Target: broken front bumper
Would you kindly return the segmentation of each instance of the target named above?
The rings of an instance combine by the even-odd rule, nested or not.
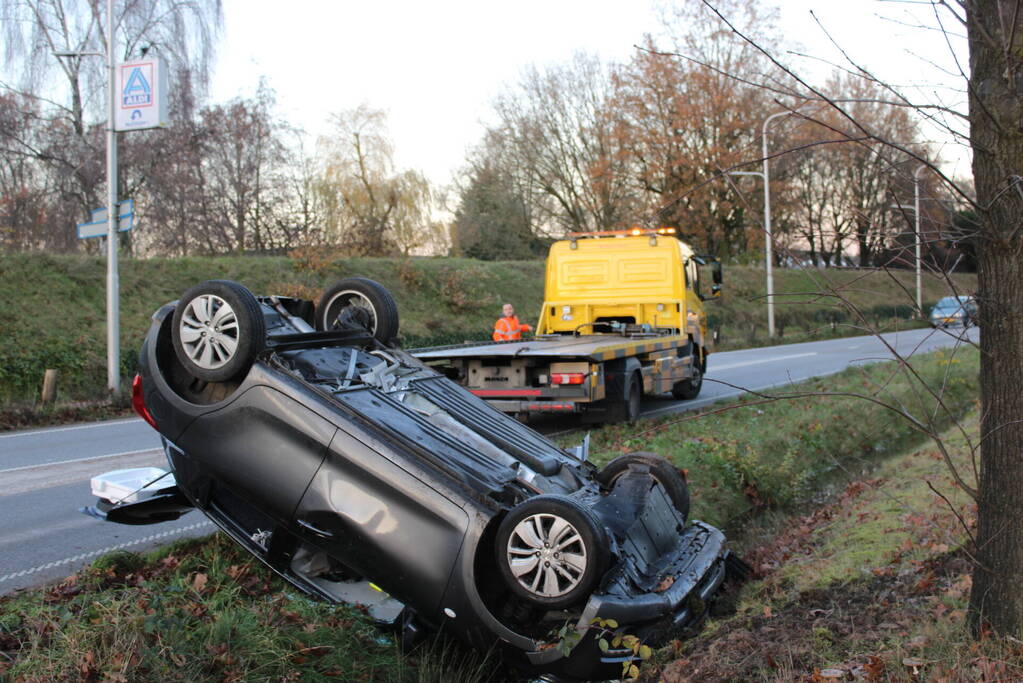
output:
[[[559,673],[581,679],[620,674],[623,664],[636,658],[634,651],[626,647],[600,649],[600,638],[612,641],[612,632],[635,635],[645,644],[655,646],[702,623],[715,594],[727,578],[740,578],[749,569],[725,547],[725,537],[718,529],[699,521],[693,521],[682,533],[675,553],[664,561],[656,573],[646,577],[639,583],[653,590],[644,590],[625,571],[613,577],[602,592],[591,596],[576,624],[577,631],[584,635],[568,657],[557,647],[527,653],[528,662],[544,671]],[[608,619],[618,626],[608,626]]]

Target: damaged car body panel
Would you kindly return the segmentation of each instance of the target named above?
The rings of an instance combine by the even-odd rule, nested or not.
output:
[[[392,596],[403,612],[390,614],[408,630],[440,627],[481,648],[499,646],[509,661],[533,671],[580,679],[616,677],[633,652],[599,650],[594,622],[610,618],[652,643],[698,625],[724,579],[742,569],[719,530],[688,518],[688,495],[682,474],[652,454],[626,454],[600,470],[499,411],[401,350],[384,335],[397,333],[396,307],[379,285],[354,277],[330,289],[318,306],[286,297],[254,297],[234,282],[211,281],[186,292],[182,299],[157,311],[141,351],[135,406],[160,433],[176,483],[137,503],[103,501],[93,511],[110,521],[141,523],[147,501],[153,523],[195,507],[285,579],[311,595],[337,602],[351,601],[353,583],[365,579]],[[551,634],[567,623],[575,624],[583,638],[569,655],[549,645]],[[234,352],[248,344],[241,363]]]

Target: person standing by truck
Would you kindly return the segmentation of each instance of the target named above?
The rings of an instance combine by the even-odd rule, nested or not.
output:
[[[532,327],[527,324],[521,323],[515,314],[514,307],[509,303],[505,303],[502,308],[503,317],[499,318],[495,323],[492,337],[494,341],[501,341],[520,340],[522,337],[522,332],[528,332],[532,331]]]

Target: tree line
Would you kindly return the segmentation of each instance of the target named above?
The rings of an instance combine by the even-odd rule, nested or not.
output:
[[[154,49],[172,65],[174,84],[170,127],[120,136],[120,197],[135,197],[139,229],[121,239],[137,255],[284,253],[299,246],[326,245],[351,255],[451,253],[484,259],[530,258],[542,254],[549,241],[566,233],[655,224],[672,226],[703,252],[730,259],[756,259],[764,248],[763,180],[731,174],[759,171],[762,126],[767,115],[792,110],[770,129],[772,214],[779,260],[845,266],[853,253],[861,266],[906,263],[901,251],[913,243],[906,212],[891,208],[912,200],[913,155],[929,156],[917,122],[906,108],[889,106],[881,86],[857,75],[837,73],[822,88],[837,98],[855,100],[856,121],[871,128],[876,140],[868,140],[848,121],[820,107],[797,85],[771,76],[766,56],[725,28],[700,3],[682,3],[665,22],[663,37],[647,37],[629,62],[608,64],[584,53],[563,64],[530,67],[493,102],[493,119],[450,187],[438,187],[417,170],[397,167],[384,113],[366,105],[332,115],[330,132],[313,140],[276,113],[273,91],[265,82],[252,96],[218,104],[205,103],[205,87],[221,17],[218,3],[200,6],[164,0],[128,2],[118,25],[126,59]],[[21,83],[0,83],[0,247],[7,250],[96,251],[99,243],[77,241],[73,226],[104,203],[104,133],[101,107],[85,93],[103,91],[99,59],[84,57],[58,59],[48,50],[103,46],[101,7],[72,0],[2,1],[5,23],[9,63],[23,68]],[[957,211],[931,176],[925,180],[923,215],[929,258],[940,263],[962,254],[950,248]],[[773,15],[754,0],[728,0],[726,9],[741,28],[772,49],[781,46]],[[901,139],[909,155],[875,141]]]
[[[666,21],[666,37],[646,39],[625,64],[607,64],[583,54],[566,64],[530,68],[494,102],[494,122],[470,157],[462,182],[453,233],[456,248],[483,259],[522,256],[536,250],[538,237],[651,224],[671,226],[702,251],[727,259],[753,259],[763,253],[763,179],[731,175],[760,171],[763,123],[770,114],[791,112],[768,129],[771,205],[779,265],[788,259],[818,265],[863,265],[909,265],[904,251],[913,245],[912,216],[897,208],[912,202],[916,157],[933,158],[912,109],[893,105],[883,85],[852,71],[836,71],[820,88],[834,98],[848,103],[854,119],[836,114],[815,93],[775,70],[766,53],[723,25],[704,4],[681,2]],[[952,227],[960,208],[931,176],[921,180],[924,255],[936,266],[965,256]],[[775,14],[752,0],[729,0],[714,4],[761,47],[777,52],[783,43],[774,25]],[[881,141],[901,140],[901,151]],[[496,240],[492,226],[502,226]]]

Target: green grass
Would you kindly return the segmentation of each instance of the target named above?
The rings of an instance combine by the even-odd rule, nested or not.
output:
[[[0,599],[0,675],[1,680],[201,681],[306,680],[384,681],[389,683],[496,680],[493,658],[470,652],[440,638],[407,657],[401,655],[392,636],[379,629],[357,608],[314,602],[298,594],[221,534],[202,539],[181,541],[144,556],[126,552],[105,556],[67,580],[51,588]]]
[[[621,451],[655,451],[688,472],[694,517],[731,529],[751,512],[769,509],[791,510],[803,506],[832,487],[875,466],[886,458],[926,439],[903,418],[879,404],[845,394],[857,394],[905,408],[924,423],[932,416],[935,429],[944,429],[976,403],[978,354],[974,349],[941,351],[914,358],[913,366],[926,385],[941,393],[948,412],[935,411],[936,401],[892,362],[848,369],[838,374],[766,392],[770,397],[792,395],[799,397],[775,400],[753,397],[705,409],[702,414],[670,416],[632,426],[608,426],[592,433],[591,450],[595,463],[605,462]],[[562,438],[566,444],[578,439],[577,435]]]
[[[733,616],[715,621],[696,639],[658,653],[645,672],[648,680],[668,679],[668,671],[686,681],[698,671],[700,680],[786,681],[819,680],[825,671],[831,680],[932,681],[1023,681],[1023,649],[1019,639],[988,634],[976,639],[967,626],[972,549],[966,527],[976,528],[976,505],[954,481],[941,454],[932,442],[880,462],[869,477],[852,481],[822,507],[773,521],[773,529],[748,530],[760,538],[749,543],[748,556],[760,576],[743,587]],[[953,464],[972,487],[979,430],[978,411],[973,410],[940,436]]]
[[[310,248],[291,257],[226,257],[163,259],[123,259],[120,264],[122,376],[132,376],[138,349],[153,310],[203,279],[222,278],[237,280],[254,291],[317,298],[325,286],[339,278],[359,275],[380,281],[393,292],[400,306],[404,344],[411,347],[487,339],[502,302],[513,302],[524,320],[534,320],[543,301],[543,262],[490,262],[445,258],[387,259],[339,259]],[[59,370],[59,398],[62,402],[105,398],[106,372],[105,301],[105,266],[102,258],[37,254],[0,255],[0,401],[8,405],[34,403],[46,368]],[[912,274],[843,270],[776,270],[779,341],[766,338],[763,270],[736,265],[727,269],[724,296],[707,304],[710,326],[721,331],[721,349],[866,333],[869,326],[906,326],[911,302]],[[935,277],[926,277],[924,300],[929,303],[948,293],[946,283]],[[973,291],[975,277],[956,275],[955,280],[960,291]],[[845,297],[866,316],[864,322],[836,296]]]

